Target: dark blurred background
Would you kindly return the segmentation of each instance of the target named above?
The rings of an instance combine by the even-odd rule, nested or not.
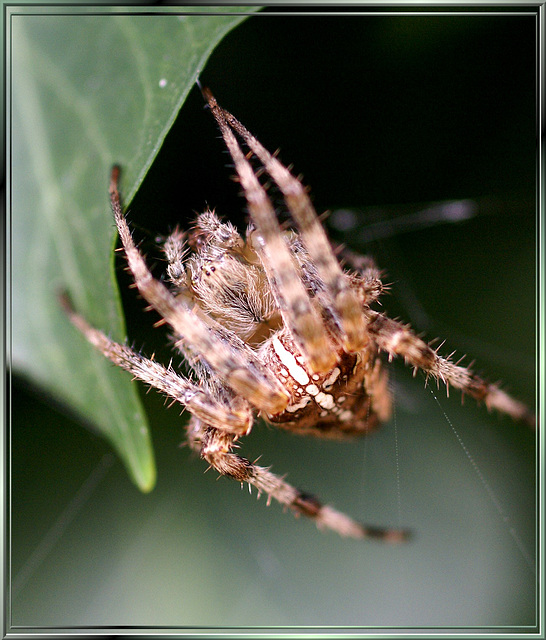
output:
[[[12,395],[13,549],[14,623],[64,625],[230,625],[531,626],[535,624],[534,526],[534,433],[451,395],[425,389],[423,378],[394,365],[393,388],[398,407],[393,421],[366,442],[336,443],[303,439],[259,425],[243,444],[242,453],[252,460],[263,453],[262,463],[357,518],[377,524],[413,527],[417,537],[410,545],[395,548],[340,539],[250,496],[228,480],[219,479],[181,447],[184,419],[153,392],[144,396],[157,455],[158,487],[149,495],[140,494],[102,440],[15,378]],[[536,237],[536,28],[534,16],[466,15],[366,16],[274,15],[266,10],[227,35],[206,66],[200,79],[271,151],[280,148],[280,158],[303,174],[318,211],[332,210],[328,224],[332,238],[375,256],[392,290],[382,303],[389,314],[412,322],[417,332],[447,340],[444,352],[468,353],[476,367],[531,405],[534,401]],[[163,268],[155,241],[179,223],[186,227],[207,204],[245,229],[244,202],[213,120],[196,88],[190,95],[130,209],[130,217],[157,276]],[[120,261],[119,275],[130,339],[168,361],[164,331],[151,329],[155,319],[129,285]],[[445,203],[455,201],[461,219],[445,222]]]

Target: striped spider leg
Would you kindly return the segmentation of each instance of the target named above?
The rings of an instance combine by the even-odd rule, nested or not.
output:
[[[513,398],[498,386],[483,379],[468,368],[459,365],[442,356],[414,334],[409,327],[380,313],[371,311],[369,329],[370,333],[380,349],[388,354],[390,358],[397,356],[403,357],[407,365],[414,366],[414,370],[420,369],[433,378],[444,383],[448,390],[450,385],[479,401],[483,401],[488,409],[495,409],[510,416],[514,420],[524,422],[531,427],[535,426],[535,415],[525,404]]]
[[[229,403],[220,396],[214,397],[200,386],[175,372],[172,368],[164,366],[153,359],[145,357],[131,348],[113,341],[102,332],[94,328],[80,315],[75,312],[67,294],[61,294],[60,302],[72,323],[80,330],[90,343],[116,365],[133,374],[134,377],[164,393],[167,397],[179,403],[194,415],[221,430],[227,430],[234,435],[243,435],[250,431],[252,424],[252,415],[248,403],[240,397],[231,398]]]

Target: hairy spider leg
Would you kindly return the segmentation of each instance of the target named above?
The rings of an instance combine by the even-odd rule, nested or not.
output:
[[[354,252],[343,245],[337,250],[342,264],[347,264],[358,273],[357,277],[354,281],[354,285],[359,293],[361,294],[364,302],[368,305],[378,300],[382,293],[389,288],[381,281],[381,272],[372,257]]]
[[[234,437],[225,431],[220,431],[192,416],[188,428],[188,441],[191,448],[199,453],[201,457],[220,473],[241,483],[245,482],[255,487],[259,494],[263,492],[283,505],[289,507],[296,515],[301,514],[315,520],[318,527],[330,529],[343,536],[361,539],[368,538],[393,543],[405,542],[410,536],[409,530],[385,528],[364,525],[355,521],[348,516],[327,505],[323,505],[315,498],[298,490],[273,473],[268,469],[257,465],[233,452]]]
[[[124,345],[114,342],[102,332],[94,328],[81,316],[74,311],[68,296],[62,295],[60,301],[70,320],[83,334],[90,343],[114,364],[133,374],[135,378],[153,387],[182,405],[194,415],[221,430],[227,430],[235,436],[247,434],[251,429],[253,421],[252,411],[247,401],[236,397],[230,399],[229,404],[220,402],[202,388],[152,359],[146,357]]]
[[[186,288],[186,276],[184,262],[185,257],[188,252],[186,241],[186,234],[177,226],[174,231],[167,237],[162,247],[164,253],[167,261],[167,274],[171,282],[176,286],[180,288]]]
[[[153,277],[140,253],[134,243],[129,228],[122,212],[118,189],[119,167],[113,167],[110,188],[111,204],[119,234],[124,248],[130,270],[140,293],[146,300],[174,330],[177,336],[197,359],[202,357],[226,384],[258,408],[273,414],[281,412],[288,405],[288,394],[274,376],[265,369],[253,351],[240,341],[237,346],[223,339],[181,300],[172,295],[165,285]]]
[[[303,283],[300,274],[288,247],[273,207],[263,187],[258,180],[225,119],[223,111],[219,108],[215,100],[211,99],[209,104],[233,161],[248,204],[250,214],[259,235],[255,248],[259,255],[271,286],[276,293],[281,311],[299,349],[307,361],[311,370],[316,373],[328,372],[335,364],[337,356],[320,314],[312,303]]]
[[[405,325],[389,318],[379,312],[370,312],[369,331],[379,348],[392,356],[402,356],[407,364],[422,370],[427,374],[444,383],[448,389],[451,385],[479,401],[484,401],[488,409],[495,409],[510,416],[515,420],[522,421],[533,427],[535,426],[535,414],[522,403],[514,399],[497,386],[484,380],[467,368],[460,366],[441,356],[427,344],[419,338]]]
[[[298,179],[274,156],[230,113],[218,105],[210,90],[204,88],[203,92],[210,105],[214,105],[223,115],[224,120],[241,136],[250,149],[259,159],[282,192],[288,208],[299,229],[301,239],[326,288],[319,297],[325,310],[334,310],[334,318],[342,333],[344,349],[348,352],[362,351],[368,343],[365,318],[361,305],[348,277],[344,274],[306,190]]]

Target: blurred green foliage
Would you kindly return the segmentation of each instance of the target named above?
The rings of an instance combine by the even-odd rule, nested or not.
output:
[[[173,9],[151,21],[145,13],[123,16],[121,10],[72,9],[68,15],[31,9],[11,16],[11,205],[13,240],[12,356],[15,369],[71,409],[107,437],[122,458],[134,480],[142,490],[149,491],[155,483],[155,468],[147,424],[136,389],[129,379],[90,347],[68,323],[57,301],[59,291],[68,291],[78,312],[118,341],[124,341],[124,325],[113,267],[114,230],[108,200],[108,173],[115,162],[123,167],[123,193],[130,204],[183,103],[216,43],[241,20],[242,8],[225,7],[214,15],[212,9],[187,7],[183,15]]]

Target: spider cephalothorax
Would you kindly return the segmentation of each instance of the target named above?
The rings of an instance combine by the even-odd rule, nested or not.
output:
[[[289,485],[284,479],[234,453],[235,441],[250,431],[257,416],[295,432],[326,437],[343,437],[365,434],[390,417],[391,401],[381,354],[403,357],[407,364],[518,420],[534,423],[534,416],[525,406],[469,370],[441,356],[404,325],[371,308],[383,290],[380,275],[372,259],[345,251],[341,253],[347,268],[341,266],[302,184],[205,90],[204,94],[230,153],[248,204],[250,223],[244,239],[232,224],[221,221],[213,211],[201,213],[189,234],[176,229],[163,244],[170,287],[153,278],[134,242],[122,211],[117,185],[119,170],[114,167],[110,189],[112,208],[128,264],[140,293],[173,329],[176,348],[185,356],[190,374],[186,376],[109,339],[75,312],[65,296],[62,301],[72,321],[108,359],[180,403],[191,413],[186,435],[189,445],[220,473],[249,484],[294,510],[341,534],[360,538],[373,537],[391,541],[404,540],[406,531],[365,526]],[[279,225],[274,208],[235,135],[240,137],[281,191],[296,230]]]

